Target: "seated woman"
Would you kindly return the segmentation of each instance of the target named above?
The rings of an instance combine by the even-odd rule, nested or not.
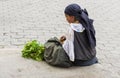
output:
[[[93,25],[93,20],[88,17],[88,14],[86,10],[81,9],[81,7],[77,4],[72,4],[68,5],[65,9],[64,14],[65,12],[66,19],[70,25],[68,32],[66,35],[67,36],[62,36],[60,39],[60,40],[63,44],[63,47],[66,52],[68,55],[70,59],[71,62],[72,60],[73,65],[78,66],[88,66],[93,64],[98,63],[98,59],[96,57],[96,48],[95,50],[96,44],[95,31]]]

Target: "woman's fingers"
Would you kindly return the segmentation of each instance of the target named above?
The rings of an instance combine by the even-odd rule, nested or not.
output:
[[[65,41],[66,39],[65,35],[64,37],[63,35],[60,39],[60,41]]]
[[[65,36],[61,37],[65,40],[66,40],[66,37]]]

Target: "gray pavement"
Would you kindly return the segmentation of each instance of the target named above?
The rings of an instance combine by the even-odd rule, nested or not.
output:
[[[119,9],[120,1],[118,0],[66,0],[16,0],[0,0],[0,48],[4,48],[0,50],[0,78],[120,78],[120,25],[120,14],[120,7]],[[66,6],[71,3],[77,3],[85,7],[89,11],[90,17],[94,19],[95,20],[94,25],[96,30],[97,46],[97,56],[99,60],[99,63],[91,66],[83,67],[73,67],[66,69],[62,68],[58,68],[50,66],[44,62],[40,62],[34,61],[30,59],[25,59],[21,57],[21,49],[26,41],[36,39],[43,43],[49,38],[52,36],[57,36],[59,37],[65,33],[67,28],[68,24],[65,19],[63,11],[64,11],[65,6]]]
[[[113,61],[108,61],[105,63],[100,62],[100,63],[90,66],[82,67],[78,67],[64,68],[54,67],[47,64],[43,61],[39,62],[29,59],[22,58],[21,55],[21,50],[19,49],[4,49],[0,50],[0,78],[119,78],[120,76],[117,74],[119,74],[119,70],[117,66],[118,65],[114,66],[110,64]],[[103,61],[104,61],[105,58],[99,58]]]

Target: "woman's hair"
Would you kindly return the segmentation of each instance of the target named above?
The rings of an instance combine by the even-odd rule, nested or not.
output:
[[[84,9],[80,9],[82,8],[77,4],[71,4],[69,5],[65,8],[64,13],[70,16],[74,16],[75,17],[75,21],[78,20],[79,22],[83,21],[81,14],[83,13],[87,15],[88,17],[88,13],[86,9],[82,10]]]
[[[80,14],[82,9],[81,8],[78,4],[71,4],[69,5],[65,8],[64,13],[69,15],[72,16],[77,16],[75,15]]]
[[[74,19],[80,21],[81,20],[81,16],[80,16],[82,12],[82,11],[81,7],[77,4],[71,4],[69,5],[65,8],[64,13],[70,16],[74,16],[76,18]]]

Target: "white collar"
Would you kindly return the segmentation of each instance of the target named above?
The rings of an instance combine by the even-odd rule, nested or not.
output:
[[[78,32],[82,32],[86,29],[81,25],[83,24],[78,23],[80,24],[74,23],[70,23],[71,28],[75,31]]]

